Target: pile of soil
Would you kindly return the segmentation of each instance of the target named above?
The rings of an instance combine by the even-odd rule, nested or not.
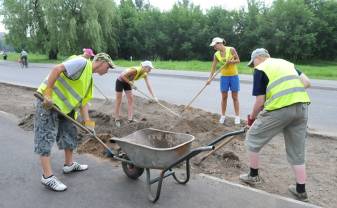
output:
[[[116,148],[114,144],[109,142],[109,138],[114,137],[124,137],[138,130],[150,127],[162,130],[190,134],[196,137],[192,147],[203,146],[227,132],[243,128],[244,125],[239,126],[235,126],[233,119],[227,119],[225,125],[218,124],[219,115],[214,113],[206,112],[200,109],[192,108],[184,112],[181,117],[175,116],[154,103],[150,103],[144,99],[137,97],[135,99],[135,119],[139,122],[128,124],[126,121],[126,103],[122,105],[123,118],[121,127],[117,128],[112,114],[113,110],[113,103],[106,104],[101,100],[92,100],[91,107],[90,116],[96,123],[96,133],[106,144],[112,148]],[[337,139],[315,135],[309,136],[307,142],[307,173],[308,177],[307,188],[311,203],[326,207],[336,207],[337,201],[335,190],[337,186]],[[195,173],[205,173],[234,182],[239,183],[238,176],[242,173],[246,173],[249,169],[247,163],[246,149],[244,143],[244,135],[240,135],[205,160],[199,165],[194,164],[199,158],[194,158],[191,162],[191,170]],[[261,165],[260,172],[264,182],[254,187],[263,190],[288,197],[292,197],[287,190],[288,185],[295,182],[291,168],[287,162],[284,145],[284,141],[282,136],[276,136],[270,143],[265,146],[261,152]],[[33,91],[29,89],[0,84],[0,110],[15,114],[21,118],[20,125],[27,130],[32,130],[35,98],[33,96]],[[78,149],[78,153],[88,153],[93,154],[101,158],[106,158],[105,154],[105,149],[96,140],[92,139],[88,140],[88,136],[82,132],[78,135],[82,142]],[[163,104],[179,114],[185,106],[178,106],[162,101]],[[120,166],[119,162],[114,161],[114,166]]]

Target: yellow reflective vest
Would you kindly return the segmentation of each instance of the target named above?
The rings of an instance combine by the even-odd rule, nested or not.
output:
[[[229,60],[233,59],[233,55],[231,51],[231,48],[233,47],[225,47],[225,57],[222,57],[220,51],[218,51],[214,54],[217,59],[220,63],[224,65]],[[226,66],[223,66],[221,69],[221,76],[231,76],[238,75],[238,72],[236,64],[230,64]]]
[[[282,59],[268,58],[262,63],[255,67],[257,70],[261,70],[265,73],[269,80],[266,91],[266,100],[264,104],[264,109],[268,111],[276,110],[296,103],[310,103],[310,99],[302,83],[294,66],[294,64]]]
[[[88,101],[92,99],[93,95],[93,88],[92,67],[92,63],[90,60],[86,60],[86,64],[81,74],[77,79],[73,79],[69,77],[63,72],[61,73],[59,77],[56,81],[53,90],[52,99],[54,103],[63,113],[67,114],[74,110],[77,110],[79,107],[84,106],[88,103]],[[45,89],[46,89],[47,85],[48,75],[45,80],[42,82],[37,91],[42,94]],[[75,56],[69,59],[77,58]]]

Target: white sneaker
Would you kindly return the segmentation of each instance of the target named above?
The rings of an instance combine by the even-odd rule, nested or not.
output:
[[[219,120],[220,125],[221,124],[224,124],[226,116],[225,118],[225,116],[221,116]]]
[[[235,121],[233,122],[237,125],[240,124],[240,117],[239,116],[235,116]]]
[[[41,183],[47,187],[48,188],[54,191],[59,191],[57,192],[65,191],[67,188],[67,186],[65,185],[59,180],[54,176],[51,177],[46,179],[42,176],[41,179]]]
[[[63,169],[63,173],[67,174],[68,173],[79,171],[83,171],[88,169],[88,165],[82,165],[76,162],[72,162],[74,163],[70,166],[64,166]]]

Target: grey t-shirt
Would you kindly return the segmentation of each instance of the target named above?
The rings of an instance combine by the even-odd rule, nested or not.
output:
[[[66,61],[62,63],[65,67],[66,71],[63,73],[67,74],[65,75],[72,79],[78,79],[82,73],[82,72],[86,65],[87,61],[85,58],[79,56],[79,57],[69,60]]]

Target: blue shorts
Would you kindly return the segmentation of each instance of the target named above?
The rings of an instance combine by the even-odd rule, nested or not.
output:
[[[230,90],[232,92],[236,92],[240,91],[239,76],[237,75],[233,75],[235,76],[221,76],[220,79],[220,88],[221,92],[228,92]]]

